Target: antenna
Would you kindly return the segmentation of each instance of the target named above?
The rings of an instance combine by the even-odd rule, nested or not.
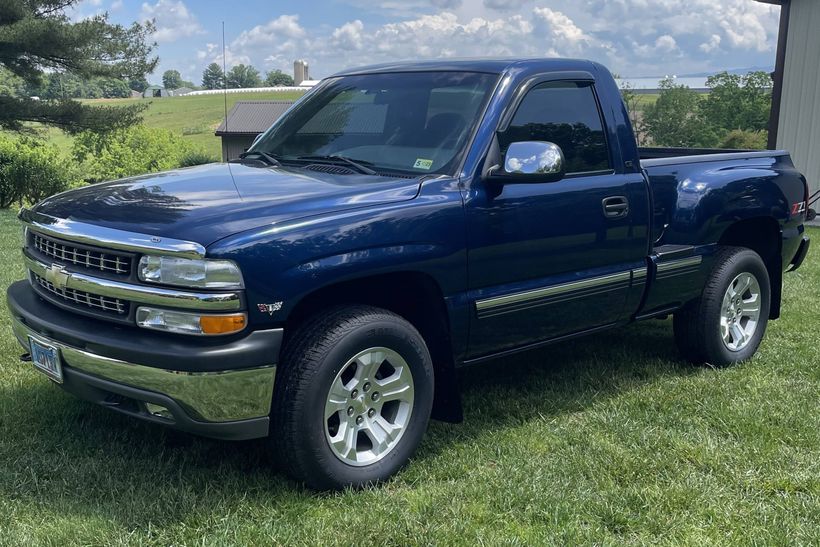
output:
[[[223,63],[223,85],[224,107],[224,118],[225,132],[228,128],[228,111],[227,84],[226,59],[225,30],[225,24],[222,20],[222,41]]]

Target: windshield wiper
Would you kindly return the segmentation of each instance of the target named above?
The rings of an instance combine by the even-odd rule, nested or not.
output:
[[[255,150],[242,153],[239,156],[240,159],[244,159],[253,156],[258,156],[271,166],[281,166],[281,162],[277,158],[270,154],[263,151]]]
[[[378,175],[378,172],[368,167],[364,164],[372,165],[372,163],[361,160],[356,160],[340,155],[310,155],[308,156],[299,156],[298,159],[303,160],[308,160],[323,161],[331,163],[341,163],[353,168],[355,170],[362,174],[371,175]]]

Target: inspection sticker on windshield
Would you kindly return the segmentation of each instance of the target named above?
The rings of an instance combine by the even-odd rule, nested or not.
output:
[[[433,164],[433,160],[417,158],[413,167],[416,169],[423,169],[427,170],[431,169]]]

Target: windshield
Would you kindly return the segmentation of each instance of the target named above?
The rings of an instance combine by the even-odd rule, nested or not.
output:
[[[415,72],[374,74],[341,77],[332,79],[294,108],[252,147],[251,151],[265,152],[283,163],[304,161],[321,157],[340,156],[363,164],[380,173],[421,174],[453,174],[497,79],[497,75],[463,72]]]

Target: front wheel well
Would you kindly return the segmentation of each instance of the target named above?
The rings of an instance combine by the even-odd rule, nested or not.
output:
[[[284,333],[295,332],[306,320],[333,306],[363,304],[385,309],[402,316],[416,328],[425,340],[433,360],[435,377],[435,395],[432,418],[456,423],[462,421],[462,410],[456,378],[454,358],[452,347],[449,318],[443,294],[437,282],[429,275],[417,272],[397,272],[341,282],[320,288],[301,299],[287,317]]]
[[[769,319],[777,319],[780,315],[782,292],[782,239],[780,226],[774,218],[768,217],[759,217],[739,221],[733,224],[726,229],[719,240],[717,245],[743,247],[755,251],[763,260],[770,278],[771,290],[771,303]]]

